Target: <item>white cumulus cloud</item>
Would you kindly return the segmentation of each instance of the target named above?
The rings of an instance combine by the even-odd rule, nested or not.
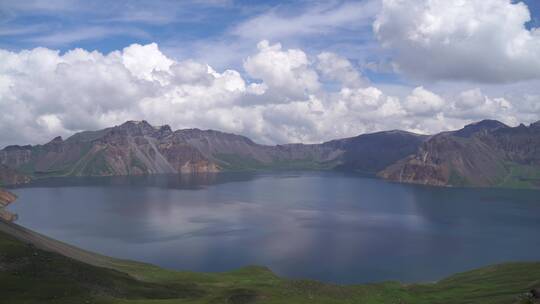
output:
[[[322,52],[317,57],[317,68],[320,72],[322,76],[334,81],[338,81],[347,86],[356,87],[364,85],[367,82],[361,75],[358,71],[352,64],[349,60],[337,54],[330,52]]]
[[[44,143],[58,135],[67,136],[77,131],[97,129],[111,126],[133,119],[145,119],[154,124],[169,124],[174,128],[209,128],[246,135],[261,143],[315,142],[357,135],[361,133],[392,129],[404,129],[430,133],[459,127],[474,120],[489,118],[499,119],[511,124],[536,120],[540,113],[538,106],[539,95],[526,95],[521,101],[505,96],[489,96],[477,88],[453,93],[436,93],[424,87],[411,88],[404,96],[394,96],[376,85],[365,83],[361,75],[347,59],[332,53],[309,54],[299,49],[289,49],[262,40],[256,53],[245,59],[245,70],[216,70],[205,63],[192,60],[177,61],[163,54],[156,44],[141,45],[135,44],[107,54],[76,48],[65,53],[45,48],[38,48],[14,52],[0,49],[0,130],[0,146],[11,144]],[[329,79],[335,82],[329,88],[323,81]]]
[[[307,56],[302,50],[296,49],[282,50],[281,43],[270,44],[266,39],[258,43],[257,47],[259,51],[256,55],[248,57],[244,64],[244,68],[251,77],[261,80],[280,97],[302,98],[312,92],[316,91],[319,87],[318,74],[314,70]]]
[[[416,87],[412,92],[406,99],[405,106],[410,112],[421,115],[431,115],[439,112],[445,105],[445,101],[441,97],[434,93],[427,90],[422,87]]]
[[[528,29],[524,26],[531,18],[529,10],[523,2],[507,0],[382,0],[382,8],[373,25],[375,34],[379,41],[392,52],[400,70],[411,75],[432,80],[462,80],[484,82],[510,82],[540,78],[540,29]]]

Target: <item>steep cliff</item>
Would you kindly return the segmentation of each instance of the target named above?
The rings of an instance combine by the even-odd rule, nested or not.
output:
[[[27,183],[31,181],[31,178],[27,175],[21,173],[14,169],[2,164],[0,164],[0,185],[8,185],[23,184]]]
[[[379,173],[380,177],[402,182],[444,186],[472,186],[535,187],[540,187],[540,122],[528,126],[509,127],[497,121],[485,120],[465,127],[458,131],[440,133],[431,137],[421,145],[416,153],[391,165]]]
[[[172,131],[169,126],[154,127],[145,121],[129,121],[121,125],[101,130],[80,132],[64,140],[59,136],[45,145],[9,146],[0,151],[0,184],[11,184],[26,183],[32,178],[56,176],[97,176],[216,172],[226,170],[291,169],[336,169],[378,173],[379,177],[401,182],[443,186],[492,186],[515,187],[540,187],[540,122],[526,126],[522,125],[513,128],[493,120],[484,120],[455,131],[426,136],[398,130],[373,133],[316,144],[290,144],[271,146],[258,144],[243,136],[211,130],[187,129]]]
[[[156,128],[144,121],[138,122],[130,121],[118,126],[98,131],[80,132],[65,140],[59,137],[44,145],[30,146],[10,146],[0,151],[0,163],[22,173],[36,177],[59,176],[95,176],[130,175],[187,172],[213,172],[218,170],[216,166],[190,145],[183,141],[178,139],[168,126]]]

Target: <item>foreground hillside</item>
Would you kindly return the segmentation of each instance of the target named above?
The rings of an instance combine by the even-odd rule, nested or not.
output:
[[[196,273],[165,270],[151,265],[114,259],[81,250],[40,235],[16,225],[0,220],[0,280],[2,303],[194,303],[427,303],[537,303],[530,291],[540,287],[540,263],[512,263],[488,267],[452,276],[437,283],[404,285],[396,282],[349,286],[327,284],[306,280],[289,280],[277,277],[270,270],[260,267],[248,267],[225,273]]]

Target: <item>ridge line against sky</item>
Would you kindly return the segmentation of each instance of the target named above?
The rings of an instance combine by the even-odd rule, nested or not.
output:
[[[381,130],[400,129],[423,133],[431,133],[458,128],[470,122],[487,118],[498,119],[510,125],[540,120],[540,1],[482,0],[374,0],[352,1],[272,1],[262,4],[240,1],[49,1],[4,1],[0,4],[0,129],[9,131],[0,133],[0,147],[10,144],[43,143],[58,135],[67,136],[77,131],[107,127],[132,119],[147,120],[157,124],[169,124],[174,128],[209,128],[246,135],[260,143],[317,142]]]

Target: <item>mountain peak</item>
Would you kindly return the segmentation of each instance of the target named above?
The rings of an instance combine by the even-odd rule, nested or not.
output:
[[[140,127],[150,127],[154,128],[145,120],[139,120],[141,121],[133,120],[129,120],[120,125],[119,127],[135,127],[133,126]]]
[[[60,136],[58,136],[54,138],[47,144],[58,144],[63,142],[63,138]]]
[[[169,125],[155,126],[152,125],[145,120],[138,121],[134,120],[130,120],[122,124],[111,129],[112,133],[117,131],[125,133],[132,136],[147,136],[159,138],[165,137],[173,133],[172,129]]]
[[[465,128],[471,126],[486,128],[492,128],[490,129],[501,127],[508,127],[507,125],[497,120],[487,119],[485,119],[480,121],[466,125]]]
[[[145,120],[137,121],[133,120],[129,120],[113,129],[119,130],[125,132],[130,135],[135,136],[145,136],[154,134],[157,130],[157,128],[156,128],[151,125]]]
[[[486,130],[489,131],[504,127],[508,127],[507,125],[499,121],[495,120],[486,119],[478,122],[472,123],[467,125],[461,129],[457,131],[454,132],[455,135],[462,137],[469,137],[476,133],[480,131]]]
[[[170,126],[168,125],[162,125],[159,129],[160,131],[167,132],[172,132],[172,130]]]

